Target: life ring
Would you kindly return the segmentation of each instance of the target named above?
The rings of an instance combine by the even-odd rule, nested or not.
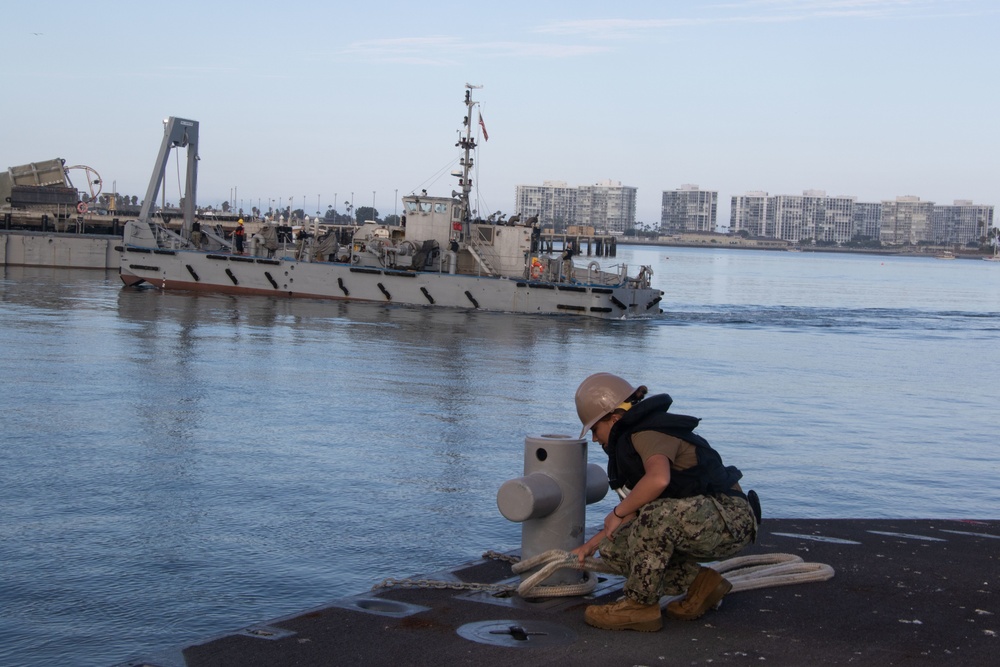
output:
[[[531,279],[537,280],[541,278],[542,272],[542,268],[540,264],[532,264],[530,272]]]
[[[84,214],[88,211],[88,207],[86,203],[81,201],[77,204],[76,209],[79,214]]]

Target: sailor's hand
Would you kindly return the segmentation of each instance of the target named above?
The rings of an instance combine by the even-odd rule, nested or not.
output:
[[[582,568],[586,558],[592,556],[596,550],[597,536],[594,538],[577,548],[572,550],[570,553],[578,557],[578,565]]]

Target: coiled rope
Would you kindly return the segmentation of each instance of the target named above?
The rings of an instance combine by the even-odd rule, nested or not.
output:
[[[834,576],[835,570],[827,564],[804,562],[798,555],[779,553],[737,557],[704,565],[717,571],[733,584],[732,592],[751,590],[827,580]],[[513,573],[520,573],[541,565],[540,569],[523,580],[517,588],[517,593],[523,598],[555,597],[585,595],[593,590],[597,581],[590,571],[616,574],[602,560],[589,557],[585,558],[583,566],[587,571],[585,580],[578,584],[552,585],[544,586],[540,583],[562,568],[580,569],[579,558],[568,551],[552,550],[518,562],[512,566]]]
[[[484,584],[405,579],[386,579],[372,587],[372,591],[393,586],[484,590],[514,593],[525,599],[532,598],[582,596],[593,591],[598,582],[593,572],[616,574],[602,559],[586,557],[581,568],[578,557],[570,552],[561,550],[551,550],[523,560],[494,552],[485,552],[482,557],[511,561],[513,573],[519,574],[539,566],[539,570],[528,576],[517,586],[494,584]],[[727,560],[704,564],[723,574],[733,585],[731,592],[735,592],[829,580],[835,575],[834,569],[826,564],[804,562],[798,555],[779,553],[735,557]],[[548,578],[559,569],[584,570],[583,581],[572,584],[541,585]]]

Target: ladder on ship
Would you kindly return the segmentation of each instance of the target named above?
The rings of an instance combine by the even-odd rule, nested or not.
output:
[[[495,254],[490,247],[471,242],[466,245],[467,249],[483,270],[490,275],[499,275],[499,271],[494,266],[492,262],[499,262],[499,258]]]

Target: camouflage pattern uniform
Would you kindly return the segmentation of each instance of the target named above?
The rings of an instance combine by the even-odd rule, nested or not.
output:
[[[656,604],[661,596],[683,594],[699,572],[699,563],[731,557],[742,549],[756,536],[756,522],[748,502],[744,498],[722,494],[708,496],[702,495],[679,499],[662,498],[651,501],[639,510],[638,517],[618,530],[613,540],[603,539],[598,547],[602,560],[626,578],[624,589],[626,597],[642,604]]]

